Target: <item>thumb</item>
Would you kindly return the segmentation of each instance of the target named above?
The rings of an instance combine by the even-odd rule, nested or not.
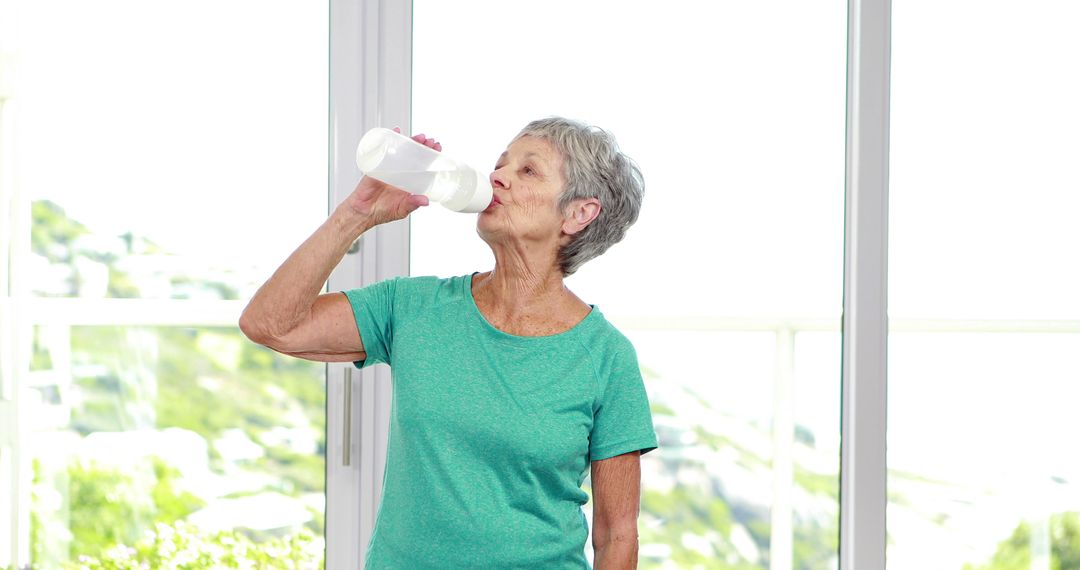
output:
[[[428,197],[423,195],[409,195],[404,204],[406,212],[410,213],[423,206],[427,206],[430,202]]]

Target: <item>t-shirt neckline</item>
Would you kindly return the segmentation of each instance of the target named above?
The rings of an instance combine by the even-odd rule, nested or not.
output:
[[[480,272],[473,272],[462,277],[462,284],[465,296],[472,312],[475,316],[490,333],[499,338],[517,343],[533,343],[547,341],[559,341],[567,339],[588,327],[590,323],[599,317],[599,309],[593,304],[589,304],[590,311],[584,318],[568,330],[550,335],[530,336],[515,335],[501,330],[491,324],[478,308],[472,293],[472,278]]]

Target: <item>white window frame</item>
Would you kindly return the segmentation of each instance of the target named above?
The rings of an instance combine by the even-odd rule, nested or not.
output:
[[[397,0],[330,0],[330,163],[331,209],[350,195],[361,176],[355,161],[356,146],[363,132],[374,127],[401,127],[402,132],[411,133],[412,23],[412,2]],[[391,395],[390,370],[384,363],[357,371],[351,363],[328,364],[327,399],[327,449],[326,569],[330,570],[362,568],[380,500],[385,465]],[[329,277],[329,291],[337,291],[371,284],[387,278],[409,274],[409,223],[407,219],[376,227],[364,235]]]
[[[891,21],[891,0],[848,0],[848,46],[846,132],[844,292],[842,326],[840,515],[840,570],[885,569],[886,559],[886,477],[887,343],[888,195]]]

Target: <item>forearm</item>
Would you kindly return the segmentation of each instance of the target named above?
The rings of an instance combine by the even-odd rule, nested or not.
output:
[[[612,541],[599,548],[594,548],[594,570],[628,570],[637,568],[638,542],[636,538],[629,537],[625,539]]]
[[[338,208],[316,231],[299,246],[258,290],[245,309],[240,320],[241,327],[249,337],[273,338],[286,333],[302,321],[321,292],[330,274],[344,256],[351,244],[363,233],[375,225],[366,217],[358,215],[345,208]]]

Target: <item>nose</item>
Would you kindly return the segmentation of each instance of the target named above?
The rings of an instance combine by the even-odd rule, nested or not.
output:
[[[508,180],[506,176],[500,170],[496,170],[491,173],[490,177],[491,186],[506,189],[508,186]]]

